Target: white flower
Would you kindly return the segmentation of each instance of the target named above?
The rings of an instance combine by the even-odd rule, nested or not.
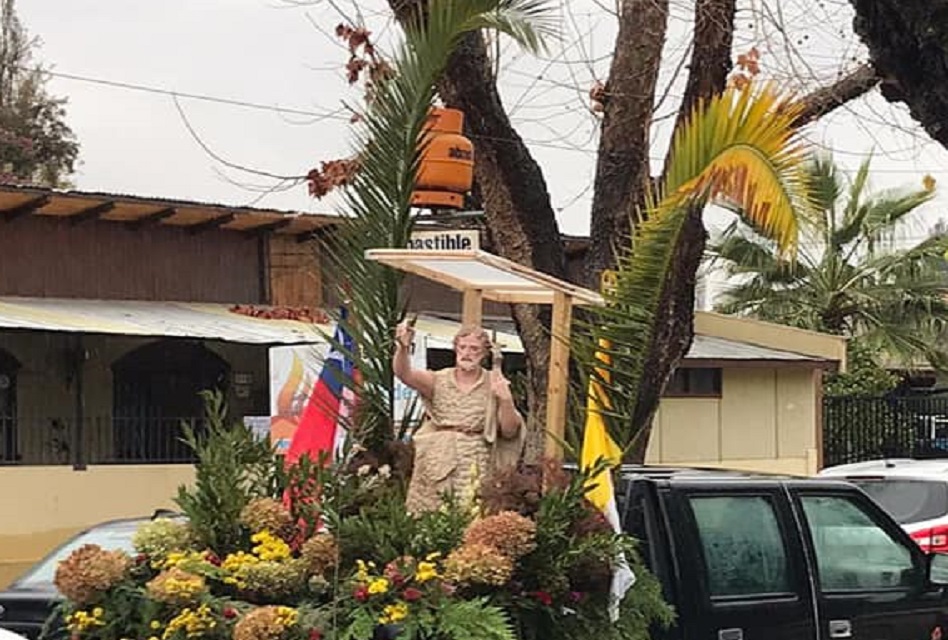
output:
[[[378,475],[384,479],[388,479],[391,475],[391,469],[389,464],[385,464],[378,468]]]
[[[357,469],[357,476],[362,477],[368,475],[370,471],[370,467],[368,464],[364,464]]]

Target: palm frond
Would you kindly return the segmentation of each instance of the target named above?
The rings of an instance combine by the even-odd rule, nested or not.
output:
[[[637,391],[656,328],[658,309],[669,292],[671,264],[680,248],[680,237],[686,224],[700,224],[700,215],[706,204],[721,198],[741,208],[756,227],[768,234],[782,251],[793,253],[798,231],[797,212],[811,209],[812,203],[803,169],[805,153],[795,134],[793,123],[800,108],[769,85],[758,91],[730,89],[695,108],[688,120],[676,131],[665,177],[654,198],[649,201],[644,221],[638,224],[626,252],[619,257],[614,290],[605,293],[607,305],[592,314],[591,342],[578,345],[577,356],[587,375],[595,376],[605,392],[610,410],[602,413],[613,439],[627,450],[635,441],[637,434],[632,416],[636,415]],[[602,350],[613,365],[604,368],[596,357],[599,341],[610,346]]]
[[[394,396],[394,385],[391,361],[393,328],[405,314],[405,302],[400,296],[403,278],[402,273],[364,259],[366,249],[406,246],[414,226],[411,198],[420,156],[418,143],[435,97],[435,85],[449,58],[465,33],[488,26],[502,31],[528,50],[538,50],[551,29],[550,0],[435,0],[419,4],[403,20],[405,39],[393,59],[394,76],[376,87],[375,97],[356,131],[355,140],[361,166],[343,193],[344,214],[332,239],[322,243],[329,276],[341,302],[348,308],[348,319],[336,318],[353,336],[357,347],[351,355],[362,378],[356,389],[360,400],[357,421],[361,433],[357,434],[366,446],[378,448],[394,435],[391,419]]]
[[[804,235],[808,224],[828,238],[817,251],[807,248],[787,280],[774,281],[772,263],[780,258],[774,250],[769,261],[746,250],[729,249],[726,262],[728,272],[740,275],[744,280],[727,292],[717,309],[803,328],[842,333],[899,360],[918,362],[928,359],[934,364],[946,362],[938,346],[948,326],[948,302],[944,294],[948,280],[945,257],[948,238],[936,235],[904,249],[884,240],[899,238],[896,231],[922,205],[934,196],[930,189],[893,191],[867,195],[868,163],[864,163],[851,184],[842,216],[826,210],[821,218],[802,218]],[[832,161],[826,157],[822,166],[809,165],[815,183],[824,182],[829,190],[829,176],[836,172],[824,163]],[[761,247],[768,247],[767,240],[751,234],[748,239]],[[742,238],[752,231],[741,227],[733,232]],[[738,242],[726,237],[720,244]]]

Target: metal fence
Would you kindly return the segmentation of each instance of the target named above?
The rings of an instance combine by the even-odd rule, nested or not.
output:
[[[948,457],[948,397],[941,396],[903,397],[894,396],[874,397],[825,397],[823,404],[823,443],[824,465],[829,466],[887,457]]]
[[[183,439],[183,425],[187,425],[200,434],[205,428],[205,418],[146,416],[114,417],[88,417],[78,424],[73,418],[0,416],[0,465],[42,465],[145,464],[194,463],[193,453]]]

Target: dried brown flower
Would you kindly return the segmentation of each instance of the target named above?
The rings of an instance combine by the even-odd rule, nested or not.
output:
[[[204,578],[177,567],[173,567],[161,573],[145,585],[149,596],[156,601],[177,605],[184,605],[195,601],[207,590]]]
[[[293,523],[291,514],[281,501],[271,498],[264,497],[252,500],[242,509],[240,516],[240,522],[246,526],[254,533],[269,531],[279,537],[287,539],[293,535]]]
[[[106,551],[97,545],[87,544],[74,551],[57,567],[54,583],[58,589],[64,596],[78,605],[84,605],[92,603],[106,591],[123,580],[132,562],[130,557],[121,550]]]
[[[339,550],[334,535],[327,533],[318,533],[306,541],[300,550],[301,558],[305,563],[307,569],[311,575],[324,575],[338,564]]]
[[[241,618],[234,628],[233,640],[280,640],[288,628],[296,623],[296,611],[287,607],[275,606],[264,606],[254,609]]]
[[[528,465],[498,469],[484,478],[479,493],[480,500],[486,513],[493,514],[505,511],[512,511],[528,516],[537,512],[543,492],[558,491],[568,486],[569,478],[558,462],[547,460],[540,464]]]
[[[513,572],[513,562],[494,547],[478,543],[472,543],[463,545],[450,553],[444,563],[444,576],[448,581],[466,585],[487,585],[500,586],[506,583],[511,579]]]
[[[476,520],[469,525],[464,536],[464,544],[481,544],[493,547],[514,561],[533,551],[536,547],[536,526],[535,522],[513,511],[504,511],[497,514]]]

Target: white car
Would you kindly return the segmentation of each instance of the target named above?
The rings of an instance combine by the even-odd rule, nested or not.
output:
[[[0,640],[27,640],[26,637],[5,629],[0,628]]]
[[[818,476],[840,478],[857,485],[896,519],[924,551],[948,553],[948,459],[885,459],[835,466],[822,470]]]

